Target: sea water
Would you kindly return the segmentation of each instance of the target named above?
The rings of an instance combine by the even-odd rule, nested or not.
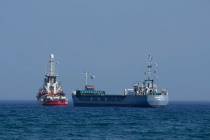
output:
[[[195,140],[199,139],[204,140],[210,140],[210,102],[171,102],[168,106],[159,108],[131,108],[109,107],[96,107],[92,108],[84,107],[52,107],[42,106],[33,101],[0,101],[0,140],[11,140],[15,139],[26,140],[38,140],[36,139],[45,140],[81,140],[85,139],[96,140],[134,140],[149,139],[160,140],[164,139],[175,140],[179,139],[184,140],[184,139]]]

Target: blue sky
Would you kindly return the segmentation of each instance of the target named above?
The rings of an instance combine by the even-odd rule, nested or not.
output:
[[[93,81],[99,89],[103,89],[112,94],[120,94],[125,88],[130,87],[137,81],[143,81],[144,75],[146,54],[151,53],[154,57],[155,61],[159,64],[158,72],[159,76],[159,85],[169,90],[170,100],[205,100],[210,101],[210,80],[209,76],[210,68],[210,20],[209,16],[210,12],[210,1],[206,0],[199,1],[197,0],[162,0],[158,1],[152,0],[108,0],[104,1],[100,0],[40,0],[2,0],[0,3],[0,61],[1,65],[0,74],[0,100],[35,100],[36,93],[41,86],[43,81],[43,77],[47,69],[47,64],[50,53],[54,53],[59,63],[58,67],[59,79],[69,97],[72,90],[83,87],[84,76],[81,74],[85,71],[90,71],[96,75],[96,79]]]

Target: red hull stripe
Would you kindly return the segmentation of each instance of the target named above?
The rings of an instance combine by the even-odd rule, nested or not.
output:
[[[68,101],[46,101],[48,102],[43,102],[43,105],[54,106],[64,106],[68,105]]]

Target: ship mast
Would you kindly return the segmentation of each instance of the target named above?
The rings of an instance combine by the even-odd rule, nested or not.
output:
[[[95,79],[95,75],[91,74],[93,73],[86,72],[84,73],[85,75],[85,86],[89,85],[88,84],[88,78],[92,79],[91,80]]]
[[[149,54],[148,56],[147,65],[147,69],[145,73],[145,85],[146,83],[149,88],[149,86],[153,87],[154,82],[154,78],[156,78],[155,74],[156,74],[157,71],[154,67],[154,65],[152,61],[153,61],[153,57]],[[156,66],[157,68],[157,63]]]
[[[88,72],[85,72],[85,86],[88,85]]]
[[[56,77],[56,64],[54,54],[52,54],[50,55],[49,66],[49,71],[48,76]]]
[[[48,64],[49,62],[48,73],[46,75],[45,81],[46,83],[50,83],[51,84],[56,83],[56,77],[57,79],[56,70],[56,61],[54,55],[55,54],[50,54],[50,58]],[[51,86],[50,88],[52,88]]]
[[[151,55],[149,53],[148,57],[147,66],[147,71],[145,72],[146,78],[146,80],[152,80],[152,71],[151,73],[152,67],[152,59],[153,59]]]

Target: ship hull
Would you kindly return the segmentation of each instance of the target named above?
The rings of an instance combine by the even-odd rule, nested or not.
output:
[[[157,107],[164,106],[168,104],[168,95],[160,95],[156,96],[152,95],[147,95],[147,101],[149,105],[153,107]]]
[[[67,106],[68,105],[68,101],[44,101],[40,103],[43,105],[48,106]]]
[[[153,95],[144,95],[140,96],[126,95],[128,96],[122,95],[106,95],[102,96],[90,95],[81,96],[73,95],[72,97],[74,106],[79,107],[104,107],[108,106],[121,107],[159,107],[164,106],[168,104],[168,96],[166,95],[159,95],[158,97]]]

